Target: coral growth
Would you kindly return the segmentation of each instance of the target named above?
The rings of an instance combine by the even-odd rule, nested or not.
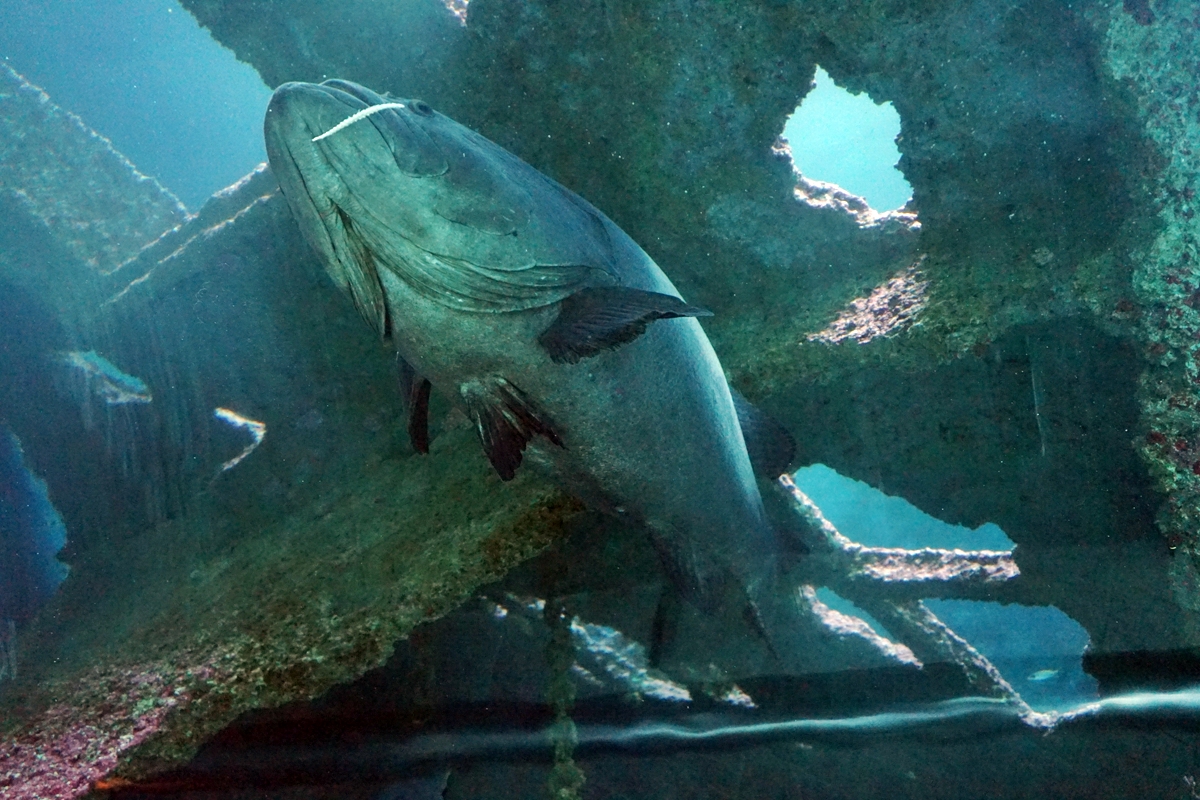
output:
[[[0,793],[8,800],[38,800],[79,797],[89,791],[97,782],[110,774],[127,752],[140,745],[157,732],[172,709],[192,698],[189,687],[215,676],[211,667],[184,669],[163,664],[153,664],[123,669],[110,669],[89,674],[75,690],[71,702],[56,703],[38,716],[38,725],[25,727],[19,734],[0,740]]]
[[[1200,124],[1195,113],[1200,106],[1200,89],[1194,77],[1200,73],[1200,11],[1188,3],[1158,4],[1157,24],[1149,25],[1149,4],[1129,4],[1145,13],[1116,14],[1108,31],[1106,57],[1116,79],[1128,81],[1136,89],[1137,113],[1158,156],[1157,168],[1143,176],[1142,190],[1155,201],[1154,238],[1132,255],[1137,266],[1132,283],[1138,304],[1126,300],[1115,310],[1138,320],[1147,367],[1141,378],[1140,396],[1144,434],[1136,444],[1166,500],[1158,515],[1158,524],[1175,554],[1172,571],[1176,600],[1185,608],[1200,612],[1200,220],[1196,219],[1200,206]],[[1193,630],[1193,638],[1200,638],[1200,630]]]

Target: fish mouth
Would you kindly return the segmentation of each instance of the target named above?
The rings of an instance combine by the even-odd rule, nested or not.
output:
[[[529,224],[534,204],[528,182],[509,180],[514,157],[419,101],[390,99],[348,81],[332,80],[322,84],[287,83],[275,90],[264,118],[264,135],[271,168],[302,232],[337,285],[349,291],[360,311],[376,331],[386,336],[389,321],[380,273],[385,270],[429,300],[456,310],[484,312],[521,311],[553,304],[581,286],[599,267],[557,254],[552,247],[543,259],[516,232]]]
[[[320,84],[297,82],[285,83],[273,92],[264,121],[264,133],[270,156],[289,152],[293,161],[305,173],[321,169],[345,176],[360,175],[373,181],[391,172],[410,178],[438,177],[448,171],[449,164],[443,151],[425,130],[425,120],[435,115],[420,101],[393,101],[359,85],[343,80],[331,80]],[[373,107],[383,107],[368,116],[335,132],[339,126],[357,113]],[[380,171],[370,173],[368,166]]]
[[[390,102],[375,92],[348,81],[333,80],[320,84],[296,82],[282,84],[273,94],[264,119],[264,135],[269,160],[286,197],[300,215],[306,218],[305,230],[311,230],[316,222],[323,229],[336,220],[338,208],[354,217],[380,203],[377,195],[381,186],[403,186],[406,180],[434,178],[445,174],[450,167],[443,151],[422,127],[423,116],[410,111],[407,107],[383,109],[325,137],[331,131],[360,111]],[[319,251],[332,255],[329,242],[313,242]]]
[[[424,129],[434,112],[419,102],[413,112],[408,101],[392,101],[349,81],[333,80],[320,84],[297,82],[283,84],[273,94],[264,119],[264,136],[270,164],[304,234],[339,284],[347,285],[374,328],[387,328],[374,264],[378,259],[358,228],[391,228],[376,217],[375,209],[395,208],[394,198],[419,189],[412,183],[446,174],[450,166],[442,150]],[[356,114],[381,106],[386,106],[347,125]],[[355,285],[361,275],[372,288]]]

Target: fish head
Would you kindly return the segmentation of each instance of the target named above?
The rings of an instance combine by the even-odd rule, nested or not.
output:
[[[371,210],[377,216],[387,215],[390,223],[410,238],[435,239],[439,220],[458,225],[460,229],[449,229],[460,238],[474,234],[510,236],[528,219],[532,197],[512,174],[515,165],[529,169],[501,148],[417,99],[390,99],[349,81],[331,80],[321,84],[287,83],[275,91],[268,108],[264,127],[269,157],[287,197],[309,198],[321,215],[327,216],[333,204],[345,211]],[[379,109],[353,123],[345,124],[355,113]],[[413,211],[423,211],[439,219],[424,219]]]
[[[283,192],[310,243],[328,261],[339,261],[339,251],[347,251],[344,226],[352,220],[362,224],[370,209],[384,210],[393,226],[406,231],[420,230],[420,218],[396,218],[405,208],[420,208],[433,187],[424,180],[445,174],[449,168],[444,153],[424,131],[419,119],[428,108],[417,101],[395,101],[396,108],[385,108],[320,140],[322,136],[360,111],[392,102],[366,88],[345,81],[331,81],[321,84],[293,82],[282,85],[273,93],[263,124],[269,161]],[[408,202],[397,202],[397,197],[407,198]]]
[[[382,299],[370,297],[370,267],[364,260],[382,263],[433,297],[471,310],[509,310],[547,305],[579,287],[591,270],[608,270],[608,234],[594,209],[499,146],[419,100],[388,98],[349,81],[331,80],[321,84],[287,83],[276,89],[268,108],[263,128],[271,166],[300,226],[336,281],[351,291],[366,317],[383,320]]]

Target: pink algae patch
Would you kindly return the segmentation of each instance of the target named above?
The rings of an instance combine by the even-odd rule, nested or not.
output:
[[[94,784],[115,769],[122,754],[141,744],[157,731],[171,710],[188,699],[188,693],[163,674],[175,671],[145,667],[99,674],[86,679],[83,691],[73,690],[71,694],[89,699],[54,705],[30,718],[20,730],[0,741],[0,795],[7,800],[40,800],[78,797],[88,792]]]
[[[862,345],[876,338],[895,336],[912,326],[926,306],[926,290],[928,284],[919,271],[918,262],[877,287],[866,297],[854,299],[824,330],[807,335],[807,340],[836,345],[848,339]]]

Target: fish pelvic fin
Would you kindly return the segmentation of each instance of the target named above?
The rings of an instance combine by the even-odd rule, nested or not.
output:
[[[618,286],[584,288],[569,295],[561,301],[558,316],[538,338],[539,343],[556,363],[573,363],[633,341],[643,334],[651,322],[665,318],[711,316],[711,311],[691,305],[671,295]]]
[[[401,395],[408,418],[407,430],[413,450],[421,454],[428,454],[430,442],[428,425],[431,384],[429,380],[416,373],[415,369],[397,352],[397,369]]]
[[[555,429],[521,390],[500,376],[486,379],[469,381],[460,385],[460,393],[467,407],[468,414],[473,421],[485,453],[502,480],[512,480],[523,458],[523,451],[534,436],[541,435],[560,448],[565,446]]]

